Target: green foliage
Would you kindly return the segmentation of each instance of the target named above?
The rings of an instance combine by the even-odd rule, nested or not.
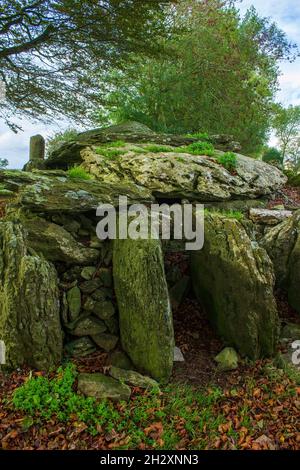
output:
[[[91,179],[91,175],[84,170],[85,169],[79,166],[74,166],[67,171],[68,176],[73,179],[89,180]]]
[[[77,419],[91,426],[89,430],[94,431],[94,427],[97,423],[101,425],[109,423],[117,415],[111,404],[104,401],[98,404],[95,399],[83,397],[75,393],[73,389],[77,374],[74,364],[68,364],[65,368],[61,367],[58,369],[56,375],[52,378],[42,376],[34,378],[29,378],[26,383],[15,391],[12,401],[15,408],[23,411],[32,416],[37,414],[42,418],[48,420],[55,414],[61,422],[69,421],[72,414],[76,414]]]
[[[161,145],[157,145],[151,144],[152,145],[148,145],[144,148],[148,151],[152,153],[165,153],[174,151],[175,150],[170,147]]]
[[[283,162],[283,157],[281,153],[277,148],[272,147],[270,148],[266,148],[263,154],[262,159],[263,161],[268,163],[271,162],[278,162],[276,163],[282,164]]]
[[[126,146],[126,142],[121,140],[116,141],[112,142],[111,142],[106,145],[109,147],[117,148],[124,147]]]
[[[184,151],[193,155],[200,155],[213,156],[215,151],[214,147],[211,143],[207,142],[196,142],[191,144],[186,147],[184,147]]]
[[[34,1],[30,0],[0,0],[0,63],[1,77],[9,86],[6,101],[0,100],[0,117],[15,130],[20,128],[15,121],[15,117],[20,114],[48,122],[50,117],[57,119],[58,114],[68,115],[78,122],[87,121],[88,114],[97,104],[101,105],[101,94],[97,94],[99,83],[97,69],[100,65],[107,70],[110,66],[123,67],[130,59],[129,54],[146,54],[150,56],[158,55],[158,40],[170,32],[171,24],[166,18],[166,4],[170,0],[158,1],[146,0],[137,4],[131,0],[106,0],[85,2],[81,0]]]
[[[276,106],[273,122],[273,127],[279,140],[281,156],[282,156],[282,162],[289,163],[295,170],[300,169],[300,106],[289,106],[287,109],[280,106]]]
[[[204,215],[216,215],[222,217],[233,219],[240,221],[244,219],[244,215],[241,211],[231,210],[225,210],[209,209],[205,209],[204,213],[206,214]]]
[[[169,53],[167,57],[147,59],[135,56],[130,64],[121,71],[115,71],[104,74],[101,88],[103,92],[105,113],[99,112],[96,118],[103,123],[107,119],[114,122],[130,119],[144,123],[155,131],[196,135],[201,140],[206,140],[206,134],[232,134],[235,140],[240,141],[244,152],[253,154],[260,150],[267,139],[275,95],[277,90],[279,73],[278,62],[291,56],[294,48],[288,41],[284,33],[267,19],[259,17],[254,9],[250,9],[242,19],[240,13],[227,2],[201,2],[190,0],[175,8],[174,21],[183,32],[164,41],[163,45]]]
[[[26,413],[28,417],[38,417],[43,420],[49,420],[55,415],[63,424],[74,419],[87,425],[89,434],[96,435],[102,427],[104,432],[109,432],[113,429],[118,433],[126,433],[130,438],[129,442],[120,448],[136,448],[142,440],[148,445],[154,445],[155,441],[150,436],[146,437],[144,430],[152,422],[162,422],[164,431],[162,436],[164,449],[174,449],[180,440],[174,425],[181,419],[186,423],[186,427],[191,437],[195,437],[201,432],[205,424],[212,433],[217,432],[219,424],[226,422],[222,415],[215,414],[213,407],[224,397],[220,388],[213,387],[207,392],[195,391],[192,387],[171,385],[164,390],[162,395],[156,390],[137,395],[132,403],[115,405],[107,400],[98,402],[94,399],[81,396],[75,393],[74,389],[77,373],[75,366],[69,363],[64,368],[60,367],[54,376],[29,377],[25,384],[17,389],[13,394],[12,403],[16,409]]]
[[[299,187],[300,187],[300,172],[290,171],[292,170],[288,170],[284,172],[288,177],[288,184],[292,186]]]
[[[54,133],[52,136],[47,139],[47,153],[49,154],[58,148],[62,143],[66,142],[70,142],[75,140],[78,134],[78,130],[71,128],[66,129],[66,130]]]
[[[199,133],[186,134],[186,137],[195,138],[196,138],[200,141],[205,141],[210,142],[211,140],[209,135],[207,134],[209,133],[203,133],[197,132]]]
[[[22,420],[23,432],[34,424],[40,424],[40,430],[51,420],[57,424],[56,429],[62,424],[70,429],[69,437],[77,426],[87,425],[86,432],[94,436],[98,434],[101,440],[114,430],[117,439],[113,442],[115,450],[138,449],[142,443],[143,447],[156,449],[173,450],[179,447],[194,450],[219,447],[216,442],[226,436],[225,446],[230,438],[235,449],[242,449],[243,443],[240,432],[254,439],[261,435],[261,420],[256,420],[251,412],[260,403],[265,427],[275,424],[276,419],[270,419],[270,408],[275,412],[278,401],[284,403],[287,407],[286,411],[292,410],[296,396],[300,378],[299,371],[279,357],[274,360],[257,363],[251,363],[245,369],[245,377],[237,377],[234,386],[226,388],[226,393],[218,387],[212,385],[203,390],[190,385],[170,384],[160,392],[156,390],[134,393],[129,402],[115,404],[107,400],[99,401],[79,395],[75,391],[77,372],[74,365],[68,364],[48,376],[30,377],[23,385],[14,391],[12,400],[6,400],[10,415],[14,416],[12,407],[25,415]],[[233,417],[238,426],[232,425]],[[279,391],[278,383],[283,384]],[[262,394],[257,398],[257,392]]]
[[[217,159],[218,163],[222,165],[226,169],[231,172],[232,172],[236,169],[237,165],[237,156],[232,152],[226,152],[218,157]]]
[[[0,169],[3,169],[7,167],[9,163],[7,159],[5,158],[0,158]]]
[[[96,153],[102,156],[103,156],[109,160],[115,160],[119,157],[124,154],[124,151],[115,149],[114,148],[110,149],[105,147],[99,147],[95,149]]]

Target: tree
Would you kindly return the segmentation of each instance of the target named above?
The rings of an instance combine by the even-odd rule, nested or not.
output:
[[[9,163],[7,159],[5,158],[0,158],[0,169],[3,169],[7,167]]]
[[[272,162],[276,162],[277,164],[281,166],[283,163],[283,157],[281,153],[277,148],[273,147],[269,147],[265,149],[262,158],[262,160],[268,163]]]
[[[133,0],[47,0],[0,0],[0,78],[6,86],[6,102],[0,102],[0,115],[13,130],[18,130],[12,119],[18,114],[45,120],[59,113],[66,114],[77,120],[84,118],[100,98],[95,92],[99,84],[97,76],[99,69],[106,70],[111,66],[123,67],[129,53],[158,53],[158,45],[156,39],[169,28],[165,20],[165,5],[171,3],[171,0],[137,2]]]
[[[300,168],[300,106],[294,106],[290,105],[287,109],[281,106],[277,106],[275,110],[275,116],[273,122],[273,126],[275,130],[279,143],[283,160],[290,163],[296,169]]]
[[[103,75],[101,90],[106,105],[98,114],[99,122],[111,121],[115,122],[124,119],[136,119],[159,131],[184,133],[189,132],[227,133],[233,134],[236,140],[240,141],[245,152],[257,152],[265,142],[270,128],[270,119],[273,102],[278,83],[278,61],[292,57],[293,47],[282,32],[268,20],[259,17],[254,9],[250,9],[242,20],[231,2],[214,0],[203,2],[191,0],[181,2],[173,11],[173,22],[182,33],[163,42],[168,52],[168,57],[163,59],[157,58],[142,59],[138,58],[124,70]]]

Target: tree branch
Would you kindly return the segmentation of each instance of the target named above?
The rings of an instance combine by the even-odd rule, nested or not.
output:
[[[33,39],[29,41],[19,45],[4,49],[1,51],[0,49],[0,58],[6,58],[6,57],[20,53],[26,52],[32,49],[33,49],[40,44],[43,43],[50,37],[51,33],[55,31],[55,27],[53,25],[49,25],[40,35]]]

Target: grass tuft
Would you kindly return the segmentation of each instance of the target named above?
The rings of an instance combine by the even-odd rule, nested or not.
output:
[[[73,179],[76,179],[89,180],[92,178],[90,174],[86,172],[87,171],[83,168],[79,166],[74,166],[67,171],[68,176]]]

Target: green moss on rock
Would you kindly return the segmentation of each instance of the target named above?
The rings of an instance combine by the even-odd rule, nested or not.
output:
[[[274,353],[278,337],[278,317],[275,299],[273,294],[274,276],[272,264],[266,252],[250,240],[245,230],[237,220],[214,216],[206,216],[205,223],[205,243],[202,250],[192,254],[192,274],[194,290],[199,300],[204,303],[210,319],[220,335],[230,345],[236,348],[240,353],[253,359],[261,357],[270,356]]]
[[[31,256],[27,249],[25,232],[19,223],[7,222],[0,222],[0,339],[6,344],[6,364],[13,367],[26,364],[39,369],[47,369],[60,361],[62,356],[62,334],[60,322],[58,278],[53,265],[38,256]]]
[[[162,251],[160,242],[156,240],[118,240],[114,241],[113,270],[114,282],[119,312],[120,331],[122,346],[138,370],[147,374],[159,381],[167,381],[171,374],[173,362],[174,337],[173,333],[172,316],[164,270]]]

